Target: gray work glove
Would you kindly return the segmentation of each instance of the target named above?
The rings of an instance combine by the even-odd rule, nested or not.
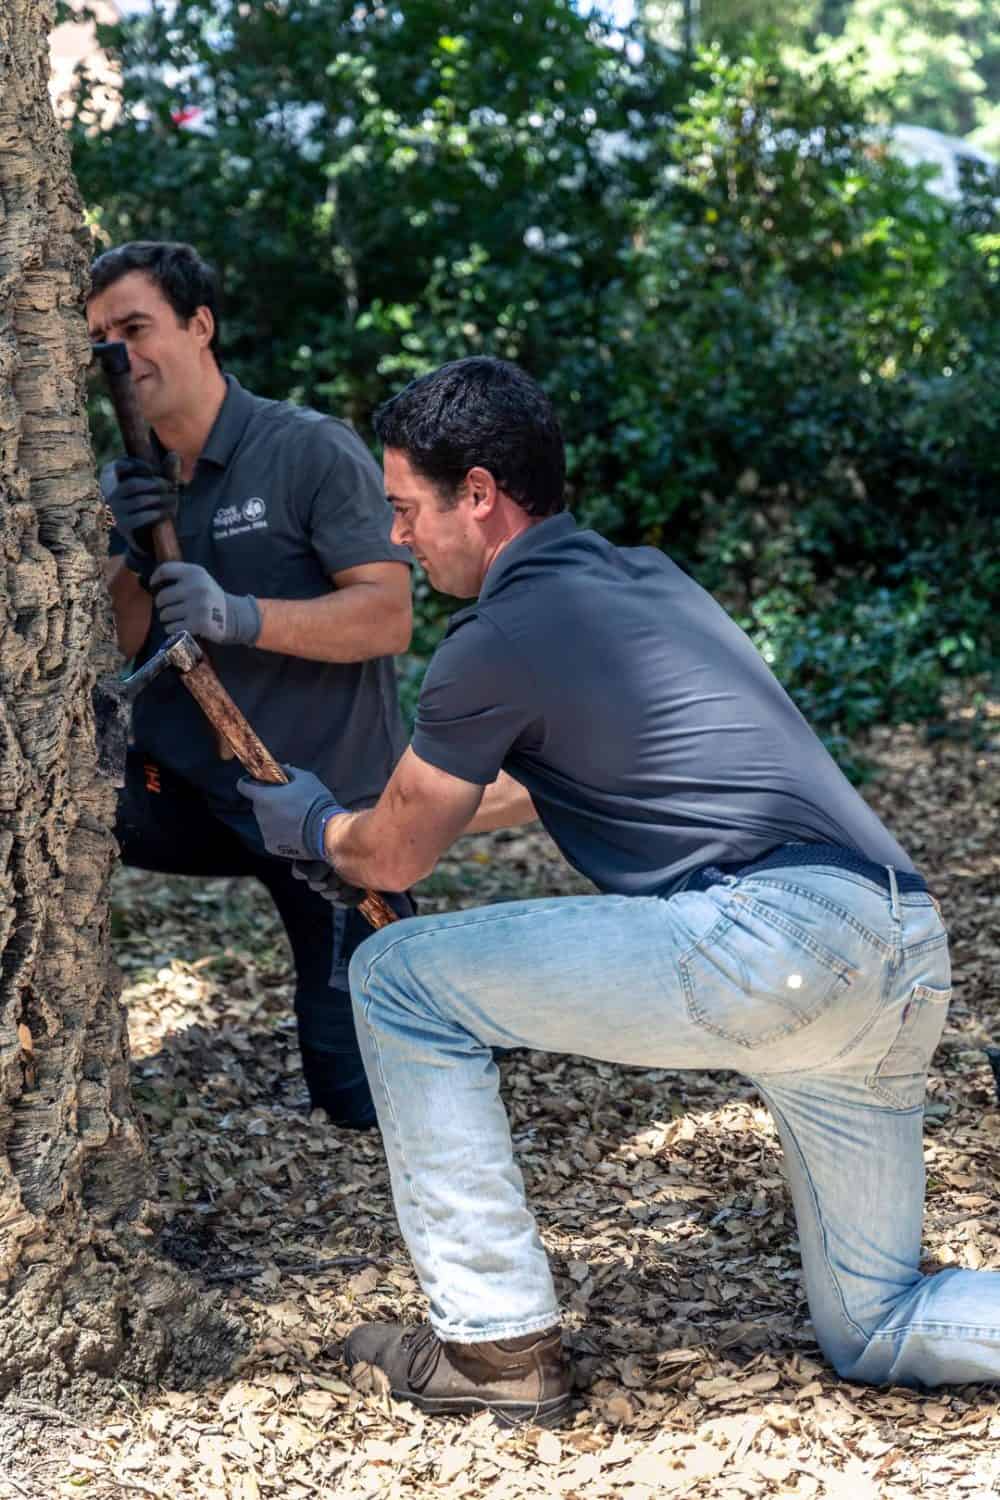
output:
[[[155,593],[156,608],[167,635],[184,630],[211,643],[252,645],[256,642],[261,626],[260,611],[255,596],[227,594],[204,568],[196,564],[181,562],[167,562],[160,565],[151,576],[149,586]]]
[[[126,565],[147,582],[155,564],[150,527],[158,522],[176,516],[178,505],[177,490],[148,463],[138,459],[126,458],[116,462],[114,466],[115,483],[106,497],[114,518],[116,528],[127,542]]]
[[[330,819],[346,812],[326,786],[311,772],[285,765],[283,769],[290,778],[286,785],[264,783],[245,776],[237,782],[237,790],[250,801],[265,846],[270,853],[295,860],[321,861],[329,867],[325,858],[324,831]]]
[[[311,890],[319,894],[334,906],[354,908],[359,905],[365,894],[363,889],[346,883],[332,866],[324,860],[295,861],[292,866],[292,873],[295,878],[306,882]]]

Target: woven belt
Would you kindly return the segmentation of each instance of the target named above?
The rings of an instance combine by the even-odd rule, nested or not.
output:
[[[852,872],[878,885],[887,893],[891,894],[888,867],[874,862],[852,849],[830,844],[801,844],[795,843],[777,847],[755,860],[742,864],[709,865],[695,872],[687,881],[684,890],[705,891],[727,877],[740,878],[773,870],[806,866],[836,869]],[[901,894],[914,892],[929,893],[924,877],[914,872],[895,871],[896,887]]]

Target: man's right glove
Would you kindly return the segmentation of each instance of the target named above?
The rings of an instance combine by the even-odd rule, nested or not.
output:
[[[346,883],[325,860],[293,861],[292,872],[295,878],[306,882],[310,889],[335,906],[353,908],[359,905],[365,894],[363,889]]]
[[[261,630],[261,614],[256,597],[227,594],[206,569],[196,564],[177,561],[159,564],[147,584],[155,594],[157,612],[168,635],[183,630],[212,643],[254,645]]]
[[[116,484],[106,498],[118,530],[127,542],[126,565],[146,581],[156,565],[150,529],[155,523],[177,514],[178,500],[176,489],[147,463],[139,459],[126,458],[115,463]]]
[[[283,769],[290,779],[286,784],[263,783],[245,775],[236,782],[237,790],[250,801],[265,846],[269,853],[297,861],[325,861],[325,828],[330,819],[347,812],[323,783],[310,771],[285,765]]]

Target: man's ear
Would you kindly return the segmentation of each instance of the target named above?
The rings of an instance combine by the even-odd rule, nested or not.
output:
[[[196,308],[189,321],[201,345],[206,349],[210,347],[216,328],[214,315],[207,306],[203,305]]]
[[[478,466],[469,470],[466,477],[466,483],[474,511],[479,519],[486,519],[494,509],[499,491],[494,477],[488,469]]]

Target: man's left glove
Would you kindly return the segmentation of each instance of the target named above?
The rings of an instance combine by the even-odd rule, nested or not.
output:
[[[252,595],[243,596],[226,593],[205,569],[197,564],[181,562],[165,562],[153,572],[149,585],[154,594],[158,614],[167,634],[185,630],[209,643],[251,645],[256,642],[261,628],[261,616],[257,601]]]
[[[366,894],[363,889],[346,883],[332,866],[324,860],[310,861],[295,861],[292,866],[293,877],[307,883],[310,889],[334,906],[353,908],[358,906]]]
[[[283,766],[290,779],[286,785],[267,784],[245,776],[237,782],[237,789],[250,800],[265,846],[270,853],[295,860],[325,861],[324,832],[329,819],[347,812],[314,773],[289,766]]]

